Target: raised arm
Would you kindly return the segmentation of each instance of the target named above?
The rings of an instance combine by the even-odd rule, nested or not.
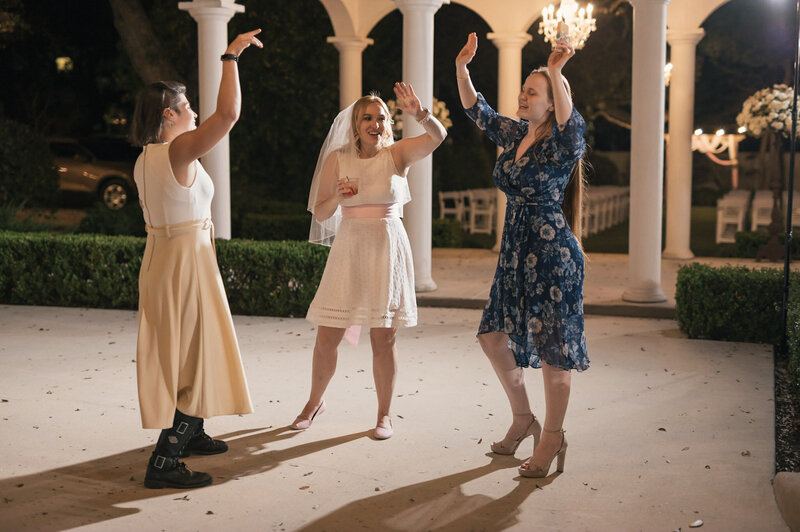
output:
[[[572,109],[573,105],[571,95],[569,94],[561,72],[563,67],[571,57],[575,56],[575,50],[569,44],[568,40],[564,39],[560,39],[556,41],[556,45],[548,58],[547,69],[551,79],[555,112],[556,122],[561,125],[565,124],[572,114]]]
[[[209,152],[232,128],[239,117],[241,106],[241,95],[237,62],[233,60],[224,60],[222,64],[222,73],[215,112],[205,120],[195,129],[184,133],[175,138],[170,145],[169,154],[171,165],[176,176],[186,174],[185,170],[193,161]],[[262,31],[259,29],[237,36],[226,49],[224,53],[238,57],[247,48],[251,45],[263,48],[261,41],[254,37]]]
[[[424,128],[425,133],[415,137],[402,139],[391,146],[391,150],[395,165],[400,172],[404,174],[406,170],[412,164],[433,152],[441,143],[447,135],[445,127],[433,116],[430,110],[423,108],[411,85],[403,82],[395,83],[394,90],[397,100],[397,108],[403,110],[403,114],[412,116]]]
[[[469,33],[467,42],[458,55],[456,59],[456,71],[457,83],[462,106],[466,109],[473,107],[477,100],[477,93],[471,81],[467,66],[473,59],[477,51],[478,42],[476,33]]]

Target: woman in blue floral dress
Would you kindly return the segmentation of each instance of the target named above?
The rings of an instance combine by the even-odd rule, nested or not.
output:
[[[507,195],[507,207],[498,263],[490,294],[478,331],[478,339],[500,380],[509,399],[514,420],[505,438],[490,447],[497,454],[512,454],[527,436],[534,436],[534,454],[518,469],[522,476],[543,477],[548,474],[553,459],[558,458],[557,469],[562,472],[567,444],[562,427],[570,393],[570,369],[585,370],[589,367],[584,330],[583,299],[584,255],[580,242],[583,177],[582,158],[585,151],[584,121],[572,104],[569,85],[561,73],[562,68],[575,52],[566,39],[559,39],[548,59],[547,67],[533,71],[526,79],[518,98],[517,120],[497,114],[473,88],[467,67],[477,51],[477,37],[473,32],[456,59],[458,85],[462,104],[467,114],[502,151],[493,172],[494,184]],[[523,374],[523,367],[542,368],[546,407],[544,430],[531,411]]]

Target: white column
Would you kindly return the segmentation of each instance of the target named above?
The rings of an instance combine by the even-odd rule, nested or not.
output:
[[[666,59],[666,6],[670,0],[629,0],[634,8],[632,79],[632,108],[630,196],[629,269],[629,284],[622,297],[627,301],[647,303],[665,301],[666,297],[661,288],[661,243],[664,143],[664,67]]]
[[[190,2],[178,2],[179,9],[187,11],[198,24],[199,106],[199,117],[201,122],[214,113],[222,72],[220,57],[228,46],[227,24],[234,14],[245,12],[245,7],[237,4],[232,0],[194,0]],[[202,163],[214,182],[215,191],[211,209],[216,238],[231,239],[230,177],[230,163],[229,138],[227,134],[209,153],[202,157]]]
[[[374,42],[372,39],[356,37],[334,37],[327,37],[327,42],[333,44],[340,53],[339,68],[340,110],[345,108],[362,96],[362,53],[365,48]]]
[[[514,117],[518,106],[518,98],[522,81],[521,69],[522,57],[522,49],[533,37],[526,32],[513,32],[509,33],[487,33],[487,38],[493,42],[498,49],[498,112],[504,116]],[[499,252],[506,208],[506,195],[498,189],[497,194],[497,217],[495,226],[497,238],[494,250]],[[498,147],[498,156],[502,150]]]
[[[670,57],[673,65],[669,91],[669,140],[667,146],[666,179],[666,246],[662,257],[670,259],[690,259],[694,257],[690,247],[691,198],[692,184],[692,156],[691,139],[694,128],[695,62],[696,46],[705,34],[703,28],[692,30],[667,30],[667,39],[671,52]]]
[[[434,15],[445,0],[394,0],[403,15],[403,80],[411,83],[423,106],[430,108],[433,101],[433,67]],[[404,208],[404,223],[408,232],[414,261],[416,292],[434,291],[437,287],[431,276],[432,186],[432,157],[428,156],[412,166],[408,173],[412,199]],[[403,137],[412,137],[422,134],[425,130],[413,119],[403,121]]]

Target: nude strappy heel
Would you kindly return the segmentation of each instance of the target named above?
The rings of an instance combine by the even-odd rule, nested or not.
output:
[[[560,433],[562,440],[559,449],[553,457],[545,464],[541,466],[531,462],[531,459],[522,464],[518,469],[520,476],[531,478],[542,478],[548,475],[553,459],[557,458],[557,472],[564,472],[566,450],[568,445],[565,436],[565,430],[561,429],[557,430],[552,430],[544,429],[544,432],[553,433]]]
[[[493,442],[490,447],[493,453],[504,455],[513,455],[520,444],[523,440],[532,435],[534,439],[534,449],[538,444],[541,434],[542,429],[540,424],[536,417],[531,413],[515,414],[513,416],[531,416],[531,421],[523,434],[518,439],[505,438],[499,442]]]

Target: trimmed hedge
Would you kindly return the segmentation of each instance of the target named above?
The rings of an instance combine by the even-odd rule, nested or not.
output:
[[[258,240],[287,240],[308,241],[311,219],[310,213],[300,214],[270,214],[248,213],[242,217],[240,236],[244,238]]]
[[[0,303],[124,309],[136,309],[138,305],[138,276],[146,239],[138,237],[94,235],[56,235],[44,233],[17,233],[2,231],[0,235]],[[303,242],[259,242],[239,240],[217,240],[217,256],[232,312],[238,314],[281,316],[298,316],[304,314],[318,286],[328,254],[328,248]]]
[[[789,301],[787,307],[787,344],[789,360],[789,369],[798,387],[800,387],[800,284],[796,281],[800,280],[798,274],[793,274],[790,280]]]
[[[735,235],[735,256],[745,258],[755,258],[760,246],[766,244],[770,238],[770,234],[766,231],[756,231],[754,232],[737,232]],[[794,258],[800,258],[800,242],[797,238],[793,238],[791,244],[791,256]],[[785,234],[778,235],[780,245],[785,246]]]
[[[676,315],[679,327],[691,338],[706,338],[720,340],[778,344],[781,334],[781,307],[783,283],[783,274],[782,270],[765,268],[754,270],[743,267],[730,267],[715,268],[699,263],[695,263],[682,267],[678,272],[676,291]]]

